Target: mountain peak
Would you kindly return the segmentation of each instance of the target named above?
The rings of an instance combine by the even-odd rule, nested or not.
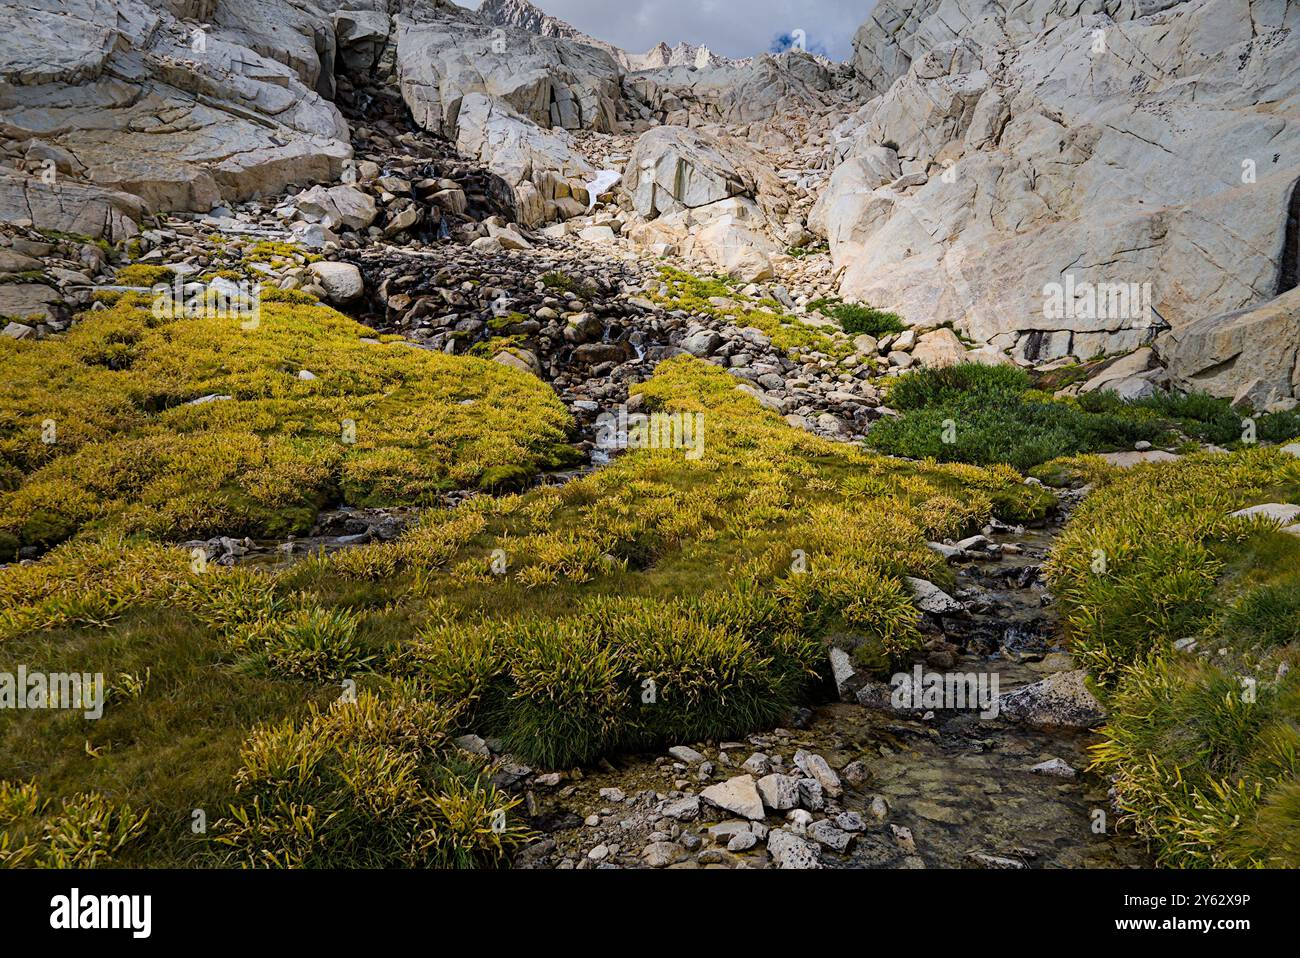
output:
[[[479,9],[480,13],[496,26],[516,28],[539,36],[573,40],[606,49],[614,49],[611,45],[589,36],[565,21],[547,14],[528,0],[484,0]]]
[[[681,66],[707,67],[735,62],[712,53],[707,47],[694,45],[683,41],[673,46],[662,40],[644,54],[634,54],[603,40],[592,37],[565,21],[550,15],[528,0],[484,0],[478,11],[494,25],[522,30],[540,36],[571,40],[607,51],[627,70],[642,70]]]

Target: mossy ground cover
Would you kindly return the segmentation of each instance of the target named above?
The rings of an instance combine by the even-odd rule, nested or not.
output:
[[[456,510],[430,509],[402,539],[312,559],[278,572],[191,568],[184,555],[143,539],[74,540],[32,565],[0,571],[0,644],[5,660],[35,668],[104,672],[110,692],[103,719],[93,724],[69,713],[27,712],[0,716],[0,780],[35,783],[39,809],[18,803],[6,825],[11,862],[58,824],[65,799],[97,794],[130,823],[147,814],[144,827],[98,859],[122,864],[365,865],[497,865],[524,838],[517,812],[449,738],[467,730],[501,737],[524,761],[563,768],[621,750],[742,733],[780,720],[786,709],[825,688],[825,635],[852,634],[883,666],[918,643],[918,616],[901,576],[922,575],[951,586],[945,566],[924,542],[973,530],[993,513],[1011,520],[1042,516],[1052,500],[1009,469],[899,463],[795,430],[739,391],[727,373],[685,356],[664,364],[642,389],[648,410],[705,415],[705,453],[697,460],[671,449],[635,451],[567,486],[472,500]],[[210,827],[199,836],[191,828],[194,809],[205,809]],[[347,698],[344,681],[357,682],[355,701]]]
[[[472,487],[492,471],[507,467],[532,475],[561,455],[570,420],[551,390],[532,377],[484,360],[443,356],[396,343],[364,342],[370,330],[304,296],[267,296],[256,324],[241,314],[186,317],[155,309],[146,298],[129,293],[108,309],[87,313],[65,337],[38,342],[0,341],[0,366],[6,375],[0,418],[0,562],[27,545],[45,549],[79,534],[140,533],[176,541],[218,535],[281,536],[308,531],[319,508],[338,503],[360,506],[431,502],[448,489]]]
[[[1123,817],[1151,842],[1161,863],[1178,866],[1300,867],[1300,562],[1300,539],[1266,522],[1229,518],[1232,512],[1259,502],[1300,503],[1300,461],[1278,450],[1252,448],[1225,455],[1197,455],[1180,462],[1140,467],[1123,474],[1095,463],[1082,465],[1099,488],[1079,507],[1054,550],[1048,570],[1077,659],[1092,675],[1111,715],[1096,753],[1096,767],[1112,778]]]
[[[963,364],[942,369],[930,369],[903,375],[891,382],[886,401],[902,415],[884,420],[869,433],[868,444],[881,452],[912,458],[931,458],[941,462],[1006,463],[1024,472],[1055,459],[1088,453],[1132,449],[1139,441],[1175,446],[1197,440],[1234,448],[1248,442],[1277,442],[1300,433],[1300,415],[1293,413],[1252,416],[1249,410],[1235,410],[1229,402],[1200,394],[1160,394],[1145,400],[1123,401],[1112,393],[1098,392],[1075,398],[1060,398],[1032,389],[1030,375],[1016,368]]]

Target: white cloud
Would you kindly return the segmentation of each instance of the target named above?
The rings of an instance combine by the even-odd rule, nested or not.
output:
[[[672,45],[682,41],[705,46],[724,56],[745,57],[770,50],[782,38],[797,30],[805,31],[808,49],[826,53],[837,60],[850,57],[852,36],[875,5],[875,0],[540,0],[532,1],[547,13],[568,22],[588,34],[634,52],[644,52],[662,40]],[[466,5],[477,7],[479,0],[465,0]]]

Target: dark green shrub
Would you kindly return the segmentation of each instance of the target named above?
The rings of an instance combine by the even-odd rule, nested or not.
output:
[[[1234,410],[1229,401],[1214,398],[1202,393],[1187,394],[1159,392],[1143,400],[1125,401],[1109,391],[1097,391],[1081,395],[1077,400],[1081,408],[1088,412],[1135,420],[1163,422],[1167,428],[1175,428],[1198,441],[1226,446],[1240,440],[1243,432],[1243,417]]]
[[[888,403],[895,409],[905,411],[946,404],[965,398],[976,398],[987,401],[1006,395],[1017,396],[1029,390],[1031,385],[1030,376],[1018,367],[1006,365],[993,366],[975,363],[964,363],[941,368],[931,368],[905,374],[897,378],[888,388]]]
[[[1159,420],[1200,442],[1224,446],[1242,445],[1247,433],[1247,418],[1254,420],[1256,441],[1264,443],[1283,443],[1300,435],[1300,413],[1290,412],[1254,415],[1250,409],[1238,409],[1227,399],[1213,397],[1206,393],[1160,392],[1142,400],[1126,401],[1121,399],[1112,392],[1098,391],[1078,397],[1079,406],[1086,411],[1142,420]]]
[[[1294,440],[1300,439],[1300,412],[1292,411],[1273,414],[1267,414],[1259,418],[1257,425],[1257,437],[1259,441],[1267,443],[1284,444]]]
[[[867,436],[867,445],[879,451],[908,458],[990,465],[1004,462],[1022,471],[1060,457],[1117,448],[1131,448],[1138,440],[1157,441],[1165,431],[1158,424],[1133,421],[1115,416],[1089,415],[1069,403],[1026,401],[1008,392],[997,398],[964,399],[937,406],[927,406],[878,423]]]
[[[903,332],[906,326],[902,319],[895,313],[857,304],[844,303],[836,299],[819,299],[809,303],[808,308],[836,320],[844,331],[851,335],[867,334],[877,338]]]

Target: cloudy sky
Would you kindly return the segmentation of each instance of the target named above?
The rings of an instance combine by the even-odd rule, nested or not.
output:
[[[548,14],[565,20],[588,34],[634,52],[644,52],[662,40],[672,44],[683,41],[705,46],[725,56],[745,57],[786,46],[797,29],[805,32],[807,49],[841,60],[851,56],[851,38],[877,0],[532,0]],[[462,5],[477,8],[480,0],[458,0]]]

